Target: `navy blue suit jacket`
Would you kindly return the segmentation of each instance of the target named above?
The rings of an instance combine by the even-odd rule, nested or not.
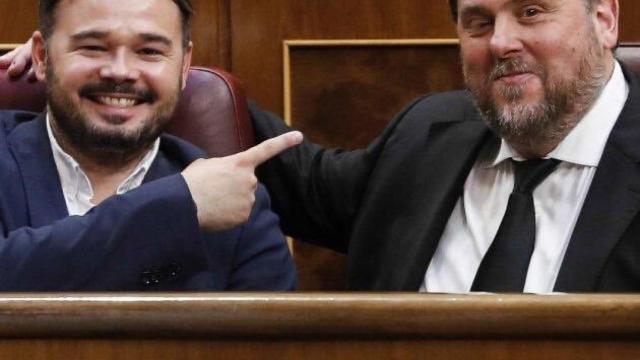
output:
[[[251,219],[244,225],[227,231],[204,233],[198,227],[195,205],[180,171],[203,153],[190,144],[168,135],[162,137],[160,150],[141,187],[126,194],[109,198],[83,217],[68,215],[56,167],[53,158],[43,116],[25,113],[0,111],[0,236],[0,291],[60,291],[83,290],[91,291],[188,290],[289,290],[295,288],[296,278],[294,267],[284,238],[278,227],[278,217],[270,211],[270,200],[263,187],[259,187]]]

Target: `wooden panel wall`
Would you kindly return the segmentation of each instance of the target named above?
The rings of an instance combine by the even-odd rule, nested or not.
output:
[[[278,113],[283,114],[283,101],[281,93],[282,81],[282,40],[287,39],[377,39],[432,38],[455,37],[454,30],[446,9],[446,3],[441,1],[389,0],[328,0],[318,1],[272,0],[257,1],[251,0],[233,0],[231,8],[232,24],[233,69],[247,84],[250,94],[264,107]]]
[[[0,0],[0,12],[1,16],[0,25],[0,43],[23,43],[33,32],[37,25],[38,12],[37,11],[37,0],[30,1]]]
[[[193,20],[192,31],[192,36],[194,44],[194,55],[193,64],[204,66],[217,66],[225,69],[230,70],[231,53],[230,52],[231,47],[230,26],[231,21],[229,4],[232,0],[193,0],[194,8],[196,12]]]

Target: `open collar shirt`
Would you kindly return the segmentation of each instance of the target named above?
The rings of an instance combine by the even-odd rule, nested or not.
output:
[[[47,114],[46,126],[56,167],[58,172],[63,193],[69,215],[83,215],[93,208],[96,204],[90,202],[94,195],[93,189],[90,181],[88,177],[74,158],[63,150],[53,134],[51,127],[49,114]],[[116,194],[122,194],[138,187],[141,185],[151,165],[155,159],[159,151],[160,139],[158,138],[136,167],[131,173],[116,189]]]

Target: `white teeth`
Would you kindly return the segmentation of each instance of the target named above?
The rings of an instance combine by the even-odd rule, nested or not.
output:
[[[133,99],[127,98],[121,98],[105,96],[101,96],[97,98],[101,103],[112,106],[123,107],[130,107],[134,106],[137,102]]]

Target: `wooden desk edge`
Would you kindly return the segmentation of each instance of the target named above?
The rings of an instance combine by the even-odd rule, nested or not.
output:
[[[338,338],[539,338],[546,339],[569,338],[615,338],[636,339],[640,333],[640,295],[435,295],[392,293],[222,293],[119,294],[7,294],[0,296],[0,338],[196,338],[285,338],[289,339],[315,337]]]

